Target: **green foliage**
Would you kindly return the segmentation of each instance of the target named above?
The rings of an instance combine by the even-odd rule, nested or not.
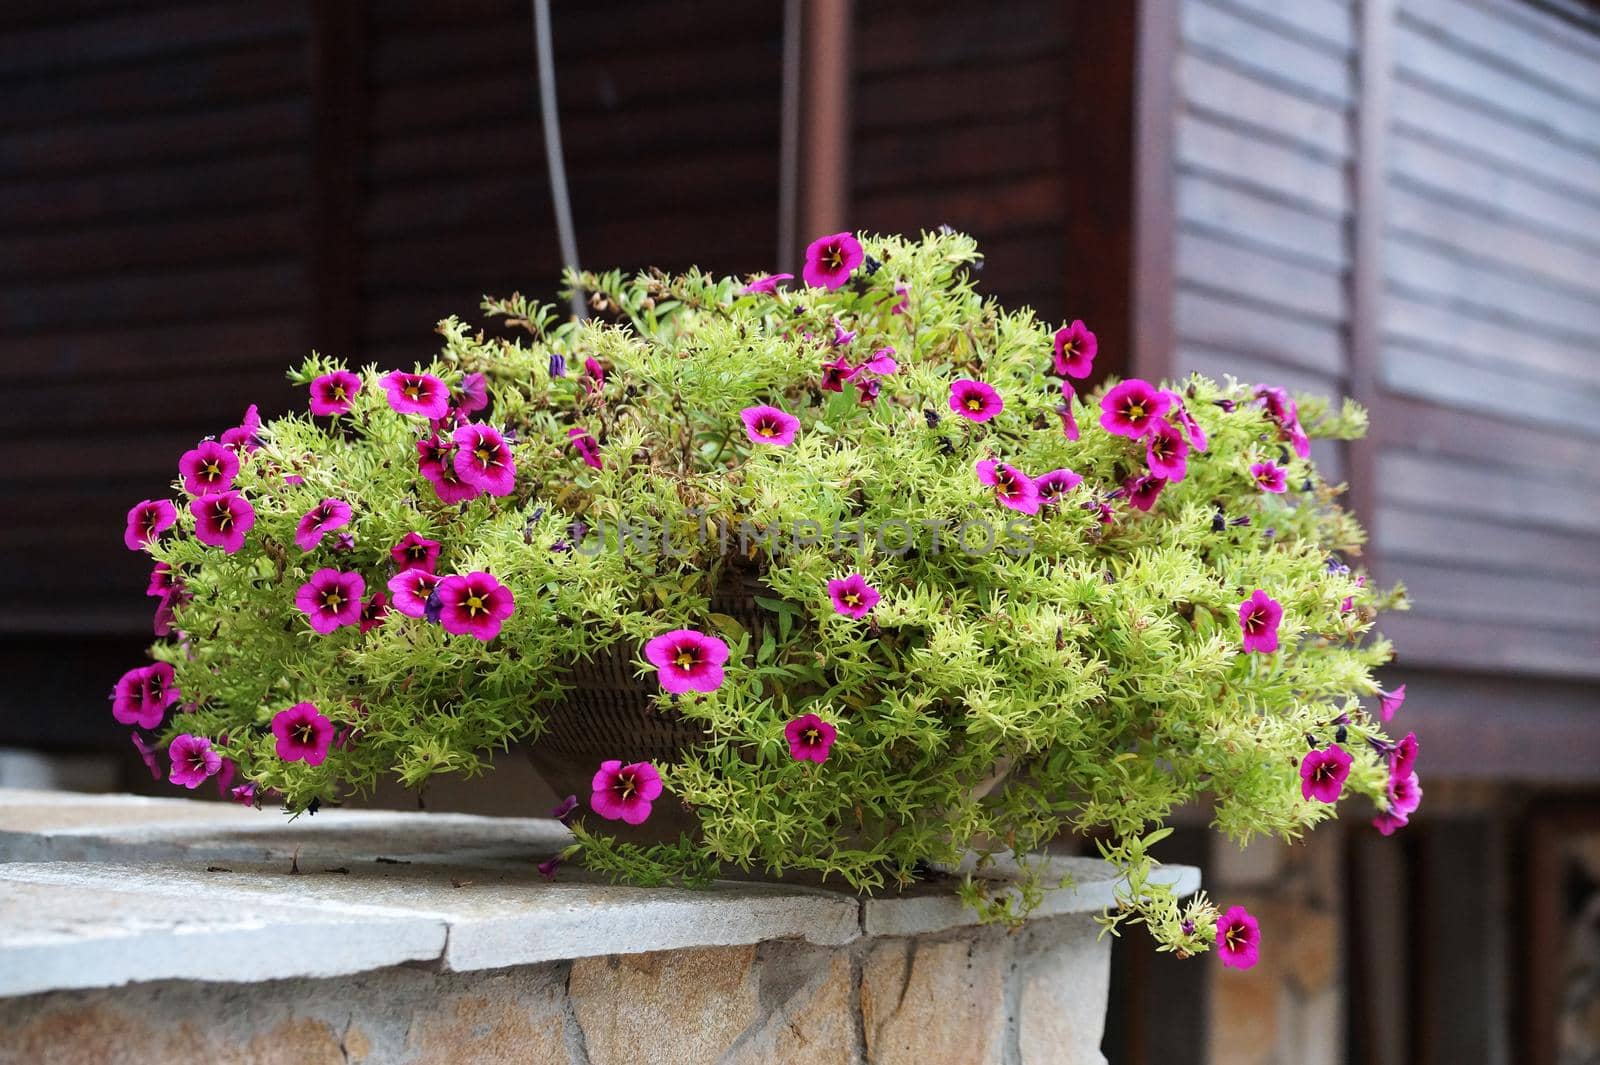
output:
[[[1203,897],[1182,907],[1151,876],[1150,849],[1176,806],[1208,803],[1218,829],[1241,842],[1260,832],[1292,839],[1334,811],[1300,796],[1297,767],[1309,740],[1329,744],[1341,719],[1356,763],[1346,790],[1382,800],[1386,770],[1366,741],[1382,736],[1360,704],[1391,647],[1368,636],[1381,595],[1329,560],[1358,553],[1363,534],[1311,462],[1293,457],[1248,386],[1193,378],[1176,386],[1211,442],[1145,514],[1112,495],[1144,466],[1144,445],[1101,430],[1097,396],[1072,401],[1082,439],[1062,435],[1050,327],[981,298],[972,285],[973,241],[951,234],[864,241],[880,268],[839,289],[743,294],[737,279],[656,274],[571,277],[598,315],[578,324],[519,296],[483,304],[514,339],[485,334],[452,317],[439,325],[443,349],[422,369],[455,384],[467,373],[486,374],[492,405],[479,418],[515,432],[516,492],[448,507],[418,473],[416,444],[426,423],[389,409],[374,366],[347,416],[292,415],[266,424],[236,483],[258,513],[245,547],[231,556],[197,542],[186,507],[177,532],[152,547],[193,596],[176,609],[184,639],[157,645],[191,707],[164,730],[209,736],[248,780],[281,793],[289,811],[370,789],[386,775],[417,787],[437,773],[481,773],[488,753],[540,738],[547,708],[569,688],[572,665],[616,644],[642,662],[643,642],[678,626],[721,634],[733,650],[721,689],[674,702],[707,738],[662,771],[669,797],[696,808],[701,838],[653,848],[613,843],[596,817],[580,826],[578,853],[599,871],[645,883],[705,881],[719,868],[820,874],[868,891],[913,881],[924,863],[956,863],[966,851],[1035,853],[1063,832],[1091,833],[1129,881],[1109,926],[1144,921],[1164,949],[1192,953],[1208,946],[1217,913]],[[372,591],[394,573],[388,549],[411,530],[443,543],[440,573],[489,570],[514,591],[516,611],[488,644],[397,613],[371,632],[313,633],[293,604],[296,589],[322,566],[361,571]],[[715,578],[746,533],[782,548],[759,553],[769,622],[757,636],[707,608]],[[1030,519],[999,507],[973,465],[993,456],[1035,475],[1065,466],[1086,479],[1063,503]],[[851,359],[891,346],[899,363],[874,404],[817,387],[837,321],[856,332]],[[268,726],[274,713],[305,699],[353,735],[317,767],[279,761]],[[1280,653],[1242,654],[1237,605],[1258,587],[1284,604]],[[326,496],[350,503],[354,549],[295,547],[295,522]],[[790,758],[783,723],[809,711],[838,726],[838,742],[824,765]],[[741,408],[770,402],[803,423],[792,447],[753,446],[738,419]],[[1004,413],[982,425],[959,419],[946,406],[951,381],[979,377],[1004,396]],[[884,597],[864,621],[835,614],[825,584],[858,570]],[[999,899],[970,879],[962,892],[990,918],[1014,920],[1039,900],[1039,872]],[[1365,429],[1364,411],[1300,400],[1309,434],[1346,440]],[[1288,465],[1289,493],[1261,493],[1248,467],[1267,458]],[[585,466],[567,438],[575,425],[597,437],[604,468]],[[316,355],[290,376],[301,385],[342,365]],[[657,530],[649,548],[614,534],[619,525]],[[603,391],[585,383],[586,358],[607,368]],[[583,550],[569,550],[577,521],[591,530]],[[569,373],[552,377],[551,354],[563,355]],[[1112,503],[1107,524],[1090,501]]]

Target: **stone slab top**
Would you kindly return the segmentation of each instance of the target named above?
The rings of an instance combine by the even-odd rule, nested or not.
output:
[[[784,883],[723,881],[704,889],[615,886],[567,865],[550,881],[534,867],[572,839],[560,822],[541,819],[332,809],[291,821],[277,813],[199,801],[0,789],[0,997],[170,979],[228,982],[343,975],[408,964],[460,972],[596,956],[797,939],[835,947],[863,937],[931,934],[976,923],[978,917],[955,897],[949,883],[929,882],[899,894],[865,898],[843,891]],[[1070,877],[1069,886],[1048,891],[1036,916],[1097,912],[1111,903],[1117,882],[1111,868],[1092,858],[1049,858],[1051,878]],[[1199,889],[1199,874],[1193,867],[1167,866],[1157,872],[1183,895]],[[1002,890],[1008,869],[988,870]]]

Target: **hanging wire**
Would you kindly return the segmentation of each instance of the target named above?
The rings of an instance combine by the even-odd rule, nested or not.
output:
[[[548,173],[563,265],[575,273],[580,269],[560,133],[555,80],[549,0],[531,0],[534,25],[534,43],[538,73],[540,105]],[[573,315],[580,319],[586,317],[587,309],[583,293],[573,290],[571,301]]]

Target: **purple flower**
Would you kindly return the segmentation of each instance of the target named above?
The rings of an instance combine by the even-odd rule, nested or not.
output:
[[[1165,478],[1150,474],[1130,479],[1124,486],[1123,490],[1126,494],[1130,507],[1148,513],[1153,507],[1157,499],[1168,483]]]
[[[295,541],[302,551],[309,552],[317,548],[328,531],[344,527],[351,519],[352,511],[349,505],[342,500],[326,498],[300,518],[296,530]]]
[[[1286,471],[1269,460],[1253,464],[1249,468],[1252,477],[1263,492],[1282,493],[1287,489]]]
[[[852,366],[843,354],[838,354],[832,362],[823,363],[820,386],[825,391],[842,392],[844,383],[854,378],[859,369]]]
[[[951,383],[948,405],[952,411],[971,421],[979,423],[986,422],[1000,413],[1004,406],[1003,399],[993,387],[983,382],[970,379],[959,379]]]
[[[457,428],[451,437],[455,445],[453,461],[455,471],[460,480],[466,484],[494,496],[508,496],[513,491],[515,478],[515,465],[510,449],[500,432],[492,427],[477,423],[472,423]]]
[[[321,634],[328,634],[342,626],[359,624],[366,583],[360,573],[343,572],[333,568],[322,568],[315,572],[309,581],[298,588],[294,605],[307,616],[311,629]]]
[[[1040,504],[1039,492],[1034,481],[1015,467],[992,460],[984,460],[976,463],[976,472],[980,482],[993,487],[996,500],[1001,505],[1025,514],[1037,514]]]
[[[138,732],[130,732],[130,739],[145,765],[150,772],[153,780],[159,781],[162,776],[158,761],[159,748],[147,742]]]
[[[1220,961],[1224,966],[1247,970],[1258,962],[1260,937],[1259,923],[1244,907],[1235,906],[1228,909],[1218,920],[1216,928],[1216,944]]]
[[[603,390],[606,380],[606,371],[603,365],[593,357],[587,357],[584,361],[585,390],[592,395],[599,395]]]
[[[1171,402],[1167,396],[1146,381],[1139,379],[1129,379],[1112,388],[1101,400],[1102,415],[1100,421],[1102,426],[1107,432],[1136,439],[1143,437],[1155,421],[1165,414]]]
[[[1297,455],[1302,458],[1308,458],[1310,454],[1310,442],[1299,421],[1297,404],[1284,389],[1268,386],[1259,386],[1255,394],[1261,401],[1268,418],[1278,425],[1280,438],[1289,442]]]
[[[168,753],[171,764],[169,779],[171,783],[193,790],[221,770],[221,756],[212,749],[209,739],[185,733],[175,737],[169,746]]]
[[[442,579],[429,569],[419,568],[406,569],[387,582],[387,588],[393,596],[392,604],[401,614],[415,618],[424,618],[428,601],[437,585]]]
[[[740,290],[740,294],[746,295],[755,294],[771,294],[776,292],[780,282],[793,279],[794,274],[786,273],[767,275],[754,278]]]
[[[881,599],[880,593],[868,584],[860,573],[852,573],[847,578],[828,580],[827,589],[836,613],[856,619],[864,617]]]
[[[833,291],[845,284],[856,267],[862,263],[864,254],[861,244],[851,233],[843,232],[818,238],[807,247],[802,275],[807,285]]]
[[[486,409],[489,404],[486,376],[481,373],[470,373],[463,376],[454,400],[456,410],[463,415],[470,415]]]
[[[137,504],[127,512],[124,539],[125,546],[132,551],[142,550],[177,522],[177,510],[169,500],[152,500],[146,499]]]
[[[435,435],[416,442],[419,455],[419,471],[433,484],[439,499],[446,504],[456,504],[476,498],[482,493],[479,488],[464,481],[458,473],[455,461],[456,444],[451,440],[444,440]]]
[[[179,463],[179,470],[183,480],[184,489],[189,495],[197,497],[224,492],[230,489],[239,469],[239,460],[234,451],[218,442],[206,439],[182,456]]]
[[[1353,760],[1350,754],[1337,745],[1330,745],[1326,748],[1309,750],[1301,761],[1300,770],[1302,797],[1307,800],[1315,799],[1325,803],[1337,802],[1350,771]]]
[[[381,381],[391,408],[400,414],[416,414],[431,419],[440,419],[445,417],[449,409],[449,392],[443,381],[434,375],[423,373],[411,373],[397,370],[384,375]]]
[[[852,375],[857,391],[857,401],[859,406],[868,407],[874,404],[881,390],[880,382],[857,375]]]
[[[573,427],[568,430],[569,441],[584,463],[595,469],[603,469],[603,464],[598,449],[598,444],[595,438],[585,427]]]
[[[1097,353],[1097,339],[1095,334],[1086,328],[1082,320],[1074,320],[1070,325],[1062,327],[1054,334],[1054,370],[1058,375],[1080,379],[1087,377],[1092,371],[1092,365]]]
[[[1041,505],[1046,506],[1055,506],[1063,501],[1067,493],[1082,483],[1083,477],[1070,469],[1062,468],[1047,473],[1036,479],[1035,483]]]
[[[763,405],[743,409],[740,414],[749,438],[753,443],[777,446],[790,446],[801,424],[798,419],[776,407]]]
[[[440,544],[413,531],[408,533],[390,549],[390,555],[395,565],[401,569],[421,569],[429,573],[435,573],[440,550]]]
[[[727,644],[721,639],[688,629],[677,629],[660,635],[647,642],[644,649],[645,658],[657,668],[659,682],[664,690],[672,694],[683,694],[689,692],[712,692],[720,687],[724,679],[724,667],[729,655]]]
[[[388,609],[388,596],[384,590],[380,589],[374,591],[363,606],[358,625],[359,632],[364,634],[382,625],[387,617]]]
[[[891,308],[891,314],[902,315],[909,313],[910,301],[910,291],[908,286],[904,284],[895,284],[894,293],[900,298]]]
[[[1186,474],[1186,461],[1189,448],[1188,442],[1180,431],[1167,421],[1158,420],[1153,422],[1146,438],[1147,450],[1147,463],[1150,473],[1171,482],[1181,482]]]
[[[122,724],[153,730],[160,726],[168,708],[179,700],[180,693],[174,682],[174,669],[169,663],[157,662],[152,665],[127,671],[118,681],[112,696],[114,720]]]
[[[309,409],[312,414],[331,416],[344,414],[352,409],[354,397],[360,392],[362,385],[361,377],[346,370],[339,370],[318,377],[311,383]]]
[[[445,577],[434,589],[440,603],[439,622],[446,632],[458,635],[470,635],[486,643],[498,634],[504,620],[514,613],[514,598],[511,590],[486,571],[475,571],[464,576],[456,575]]]
[[[247,500],[238,491],[228,491],[220,494],[203,496],[190,502],[189,509],[195,520],[195,536],[200,542],[209,546],[220,547],[228,554],[236,553],[243,545],[245,536],[255,523],[255,511]]]
[[[567,795],[551,812],[550,817],[564,824],[570,825],[573,814],[578,806],[578,800],[576,795]]]
[[[1397,743],[1391,757],[1391,776],[1403,776],[1413,771],[1419,751],[1419,743],[1416,733],[1412,732]]]
[[[1380,688],[1375,691],[1379,698],[1379,703],[1382,720],[1386,722],[1392,719],[1394,715],[1404,703],[1406,695],[1406,687],[1403,683],[1391,692]]]
[[[565,356],[559,352],[552,352],[549,357],[548,368],[548,373],[551,378],[565,378],[567,370]]]
[[[1175,420],[1188,436],[1189,443],[1195,450],[1204,452],[1208,445],[1208,437],[1204,430],[1186,407],[1181,396],[1174,392],[1168,390],[1166,394],[1172,402],[1168,417]]]
[[[1282,606],[1262,590],[1258,589],[1239,606],[1238,613],[1243,636],[1243,650],[1247,653],[1251,652],[1272,653],[1279,647],[1278,630],[1283,614]]]
[[[257,405],[251,404],[247,409],[240,425],[224,431],[219,438],[219,442],[238,453],[242,452],[247,453],[254,452],[259,446],[260,417]]]
[[[556,854],[536,865],[538,872],[548,880],[553,881],[556,875],[557,870],[563,861],[562,855]]]
[[[303,761],[310,766],[320,766],[324,761],[333,742],[334,730],[332,723],[311,702],[301,702],[279,712],[272,718],[271,729],[276,739],[276,755],[285,762]]]
[[[642,762],[624,766],[619,760],[609,760],[602,763],[592,781],[591,807],[602,817],[609,820],[621,820],[631,825],[641,824],[649,817],[652,803],[663,791],[659,773],[650,763]]]
[[[893,347],[885,346],[875,350],[859,368],[858,372],[867,372],[882,376],[892,374],[898,371],[898,363],[894,357],[896,353]]]
[[[784,730],[792,758],[821,764],[826,761],[837,734],[835,727],[814,714],[808,713],[788,721]]]
[[[1057,412],[1061,419],[1064,436],[1070,441],[1079,441],[1080,433],[1073,408],[1073,404],[1075,397],[1075,391],[1069,381],[1062,380],[1062,388],[1063,400],[1061,405],[1057,407]]]
[[[847,331],[836,316],[832,320],[834,335],[832,343],[834,347],[844,347],[852,343],[858,334],[854,331]]]

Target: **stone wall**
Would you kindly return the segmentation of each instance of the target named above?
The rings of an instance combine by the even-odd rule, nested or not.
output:
[[[979,926],[943,882],[871,899],[800,886],[728,882],[703,890],[619,888],[565,870],[548,882],[533,866],[568,839],[560,825],[543,820],[335,811],[290,824],[274,814],[182,801],[0,791],[0,1065],[182,1061],[225,1063],[552,1063],[556,1065],[784,1065],[1088,1065],[1099,1062],[1108,988],[1110,939],[1100,939],[1093,915],[1110,902],[1117,883],[1103,862],[1058,859],[1074,886],[1048,893],[1035,918],[1017,930]],[[1163,870],[1182,894],[1199,886],[1192,868]]]

